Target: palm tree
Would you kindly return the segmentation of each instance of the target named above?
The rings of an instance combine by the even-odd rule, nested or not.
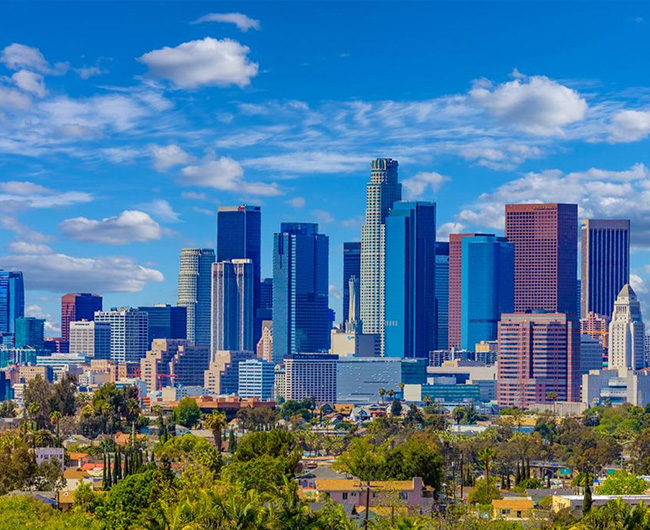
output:
[[[381,399],[383,405],[384,399],[384,397],[386,393],[386,391],[382,386],[380,389],[379,387],[378,393]]]
[[[395,393],[393,389],[389,389],[387,392],[388,397],[391,398],[391,401],[394,397]]]
[[[222,432],[226,425],[227,421],[225,413],[221,411],[215,411],[206,417],[205,426],[213,432],[216,448],[217,446],[218,451],[222,451]]]
[[[493,459],[495,455],[495,451],[490,447],[486,447],[486,448],[482,450],[480,454],[480,458],[483,462],[485,467],[486,481],[486,491],[489,491],[490,482],[489,467],[490,463]]]
[[[431,403],[431,396],[429,395],[425,395],[423,399],[424,404],[427,406],[429,406]]]
[[[61,442],[60,437],[60,421],[62,417],[62,416],[61,412],[57,411],[55,411],[50,414],[50,421],[55,425],[56,431],[56,447],[60,447]]]
[[[558,393],[553,391],[547,394],[547,398],[552,402],[553,406],[553,412],[555,415],[555,405],[556,401],[558,398]]]

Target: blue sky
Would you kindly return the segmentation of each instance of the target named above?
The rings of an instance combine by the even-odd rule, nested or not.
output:
[[[650,275],[650,150],[650,8],[640,3],[482,2],[337,2],[29,3],[0,3],[0,267],[25,271],[30,315],[47,316],[51,335],[59,324],[59,295],[69,291],[94,291],[105,295],[105,306],[175,303],[179,249],[188,246],[215,246],[215,211],[219,204],[258,203],[263,211],[263,275],[270,275],[272,235],[282,221],[317,222],[330,239],[331,305],[340,313],[342,241],[359,240],[371,157],[397,157],[406,197],[437,202],[440,239],[451,231],[480,229],[502,232],[505,202],[550,201],[578,202],[582,216],[632,218],[634,284],[643,300]]]

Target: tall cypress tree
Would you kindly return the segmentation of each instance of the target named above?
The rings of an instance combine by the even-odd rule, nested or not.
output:
[[[106,478],[107,482],[106,483],[107,485],[105,489],[107,490],[111,488],[112,486],[111,465],[111,459],[110,452],[107,456],[107,466]]]

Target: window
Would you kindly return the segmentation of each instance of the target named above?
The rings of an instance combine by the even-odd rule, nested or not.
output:
[[[347,500],[348,498],[348,494],[347,492],[343,492],[342,494],[342,498],[343,500]]]

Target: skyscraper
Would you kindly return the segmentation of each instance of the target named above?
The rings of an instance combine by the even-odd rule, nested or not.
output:
[[[210,346],[211,324],[211,267],[215,260],[215,254],[213,249],[186,248],[181,250],[178,283],[178,306],[187,308],[187,339],[195,345]]]
[[[343,245],[343,322],[348,322],[349,298],[349,280],[351,276],[354,276],[360,280],[361,259],[361,242],[344,242]]]
[[[645,355],[645,328],[642,318],[640,303],[637,298],[636,294],[630,285],[626,283],[620,291],[614,305],[612,317],[609,327],[608,369],[619,368],[637,370],[643,368],[648,365]]]
[[[576,321],[561,313],[530,312],[526,313],[504,314],[499,324],[498,339],[498,347],[497,400],[500,406],[525,408],[534,403],[550,403],[556,401],[580,401],[580,334]]]
[[[254,341],[258,341],[261,335],[261,321],[265,318],[265,314],[258,314],[261,306],[261,222],[261,210],[259,206],[241,205],[219,207],[217,217],[217,238],[216,261],[221,262],[237,259],[251,259],[253,268],[253,315],[255,319],[254,330]]]
[[[148,347],[148,314],[129,307],[113,308],[108,311],[97,311],[94,316],[94,322],[108,322],[111,326],[111,360],[117,363],[140,363],[140,359],[145,357]]]
[[[74,354],[82,354],[95,359],[110,359],[111,349],[111,326],[109,322],[99,322],[83,320],[81,321],[74,321],[70,323],[70,336],[69,353]]]
[[[385,290],[385,318],[383,351],[386,356],[408,358],[428,358],[429,352],[435,350],[437,335],[435,313],[435,270],[436,204],[428,202],[404,202],[400,201],[395,203],[385,221],[385,272],[387,280]]]
[[[309,223],[281,223],[281,232],[274,235],[273,278],[273,357],[275,362],[281,362],[284,356],[295,353],[327,351],[329,347],[330,331],[328,300],[328,257],[329,239],[326,235],[318,233],[318,225]]]
[[[448,308],[448,348],[460,348],[461,340],[462,298],[462,241],[464,237],[487,236],[492,234],[472,233],[467,233],[463,234],[450,234],[449,239],[449,269]]]
[[[364,334],[382,335],[384,321],[385,267],[385,229],[384,222],[395,202],[401,200],[401,185],[398,181],[398,161],[388,158],[380,158],[372,161],[370,181],[367,185],[367,198],[365,220],[362,230],[361,251],[361,280],[360,284],[361,296],[361,317]]]
[[[542,310],[565,313],[575,318],[578,311],[576,304],[577,258],[577,204],[508,204],[506,208],[506,236],[509,242],[515,244],[515,311]]]
[[[103,302],[102,297],[96,294],[86,293],[70,293],[62,296],[61,301],[61,334],[63,341],[69,342],[70,338],[70,322],[83,320],[92,321],[94,320],[95,311],[101,311]]]
[[[514,308],[514,246],[503,237],[489,236],[476,236],[462,238],[462,266],[461,348],[474,351],[475,345],[481,341],[497,340],[498,323],[502,313],[512,313]]]
[[[14,333],[14,325],[15,319],[24,316],[25,303],[23,273],[18,271],[6,271],[0,269],[0,333]]]
[[[436,348],[444,350],[448,349],[448,326],[449,304],[449,242],[436,242],[435,277],[435,303],[436,325],[437,333]]]
[[[42,349],[44,346],[44,328],[45,320],[32,317],[20,317],[15,320],[15,348],[29,348]]]
[[[187,335],[187,311],[186,307],[172,306],[168,304],[159,304],[152,306],[143,306],[137,307],[138,311],[142,311],[148,313],[148,347],[151,347],[153,339],[186,339]]]
[[[264,278],[260,284],[260,306],[256,315],[263,320],[272,320],[273,294],[273,278]]]
[[[630,270],[630,220],[601,220],[591,219],[584,222],[581,228],[581,316],[585,317],[590,311],[600,315],[611,317],[613,307],[618,294],[624,285],[629,284]]]
[[[253,328],[254,266],[251,259],[234,259],[229,261],[217,262],[212,265],[212,316],[211,349],[212,354],[219,350],[254,351]]]

